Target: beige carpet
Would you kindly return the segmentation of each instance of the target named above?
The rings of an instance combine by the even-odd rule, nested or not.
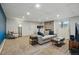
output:
[[[58,47],[53,44],[51,43],[53,42],[48,42],[48,43],[41,45],[38,44],[33,46],[29,44],[29,37],[28,36],[26,37],[22,37],[10,40],[8,38],[5,43],[1,53],[0,54],[3,55],[69,55],[70,54],[68,50],[68,40],[65,40],[65,45],[61,46],[63,47]]]

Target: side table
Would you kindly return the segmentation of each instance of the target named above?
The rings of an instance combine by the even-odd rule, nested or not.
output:
[[[38,39],[37,36],[30,36],[30,41],[29,41],[31,45],[36,45],[38,43]]]

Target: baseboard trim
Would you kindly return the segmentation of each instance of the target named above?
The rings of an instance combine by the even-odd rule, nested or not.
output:
[[[0,54],[2,50],[5,43],[6,39],[4,39],[0,46]]]

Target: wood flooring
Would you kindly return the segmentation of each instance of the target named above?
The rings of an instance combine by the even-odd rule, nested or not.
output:
[[[56,46],[51,42],[46,43],[42,45],[40,45],[38,44],[33,46],[29,44],[29,39],[30,41],[29,36],[25,36],[27,37],[21,37],[14,39],[6,39],[6,41],[2,50],[0,54],[3,55],[70,55],[68,48],[69,43],[67,42],[70,40],[65,40],[65,45],[61,46],[63,47],[58,47]]]

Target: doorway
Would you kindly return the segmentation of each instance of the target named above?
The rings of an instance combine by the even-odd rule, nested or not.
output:
[[[19,25],[18,28],[18,37],[22,37],[22,25]]]

